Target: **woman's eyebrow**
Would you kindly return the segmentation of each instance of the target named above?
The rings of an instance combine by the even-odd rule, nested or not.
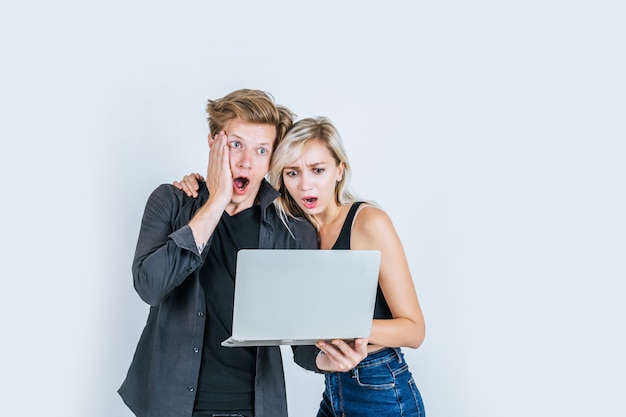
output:
[[[324,165],[327,163],[325,162],[314,162],[312,163],[307,163],[306,166],[309,167],[313,167],[317,166]],[[282,169],[285,170],[289,169],[291,170],[295,170],[299,169],[299,166],[286,166]]]
[[[321,161],[319,162],[308,163],[306,164],[308,167],[321,166],[319,165],[324,165],[327,163],[322,161]]]

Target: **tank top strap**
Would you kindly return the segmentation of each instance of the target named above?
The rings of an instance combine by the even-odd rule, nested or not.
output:
[[[364,202],[355,202],[351,207],[348,213],[341,230],[339,235],[332,249],[350,249],[350,240],[352,225],[357,211],[359,207]]]

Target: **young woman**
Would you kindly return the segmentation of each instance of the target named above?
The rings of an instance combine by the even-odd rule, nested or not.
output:
[[[284,221],[291,217],[306,217],[318,230],[321,249],[348,249],[379,250],[381,254],[379,285],[371,334],[367,340],[358,340],[352,346],[342,341],[318,342],[317,368],[325,373],[325,389],[317,417],[425,416],[424,408],[421,396],[402,353],[401,347],[418,348],[424,339],[426,327],[402,244],[388,215],[374,204],[358,200],[350,190],[350,165],[339,134],[328,118],[306,118],[296,122],[275,151],[269,174],[269,181],[282,195],[274,202]],[[186,176],[179,186],[193,192],[196,176]]]

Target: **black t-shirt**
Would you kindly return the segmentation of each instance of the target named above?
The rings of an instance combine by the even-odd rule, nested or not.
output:
[[[213,234],[213,240],[207,254],[207,258],[200,272],[200,279],[205,293],[207,309],[207,319],[205,329],[202,362],[195,405],[195,410],[254,410],[254,387],[257,348],[233,348],[221,347],[221,342],[231,336],[234,293],[234,281],[236,265],[236,254],[241,249],[259,248],[260,208],[256,205],[232,216],[224,212]]]

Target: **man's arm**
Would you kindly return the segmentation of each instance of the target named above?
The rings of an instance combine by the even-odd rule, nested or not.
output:
[[[187,225],[177,230],[173,230],[173,220],[178,213],[177,210],[180,205],[179,198],[172,187],[168,185],[161,185],[151,194],[145,207],[132,267],[134,286],[141,299],[151,305],[158,305],[172,290],[183,282],[187,276],[202,264],[202,259],[195,243],[191,228]]]
[[[198,210],[189,223],[189,228],[191,229],[193,238],[199,253],[204,249],[218,224],[221,218],[224,208],[223,204],[216,203],[210,199]]]
[[[194,239],[199,250],[201,252],[208,242],[221,218],[222,214],[232,199],[233,187],[233,179],[229,159],[229,152],[227,144],[227,136],[221,132],[209,141],[210,146],[209,161],[207,169],[207,175],[206,186],[209,191],[209,199],[197,212],[189,223]]]

